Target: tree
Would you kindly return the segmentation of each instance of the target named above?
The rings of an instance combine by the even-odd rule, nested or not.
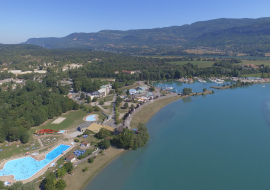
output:
[[[126,92],[127,95],[130,95],[129,88]]]
[[[73,165],[70,161],[66,163],[65,162],[64,166],[67,172],[69,173],[74,169]]]
[[[98,143],[98,144],[100,148],[105,149],[109,148],[110,146],[110,141],[106,139],[103,140]]]
[[[94,158],[92,157],[88,159],[89,164],[90,163],[93,163],[94,162]]]
[[[118,145],[119,146],[123,148],[132,148],[134,144],[134,132],[128,129],[124,128],[122,133],[119,134]]]
[[[83,99],[85,98],[85,93],[81,93],[80,98]]]
[[[45,189],[46,190],[54,190],[55,185],[56,181],[56,177],[54,173],[52,172],[50,172],[42,182],[42,184],[41,184]]]
[[[61,180],[58,180],[55,186],[58,190],[64,190],[66,187],[67,186],[65,181],[63,179],[59,179]]]
[[[203,92],[206,92],[207,89],[205,88],[203,88]]]
[[[78,110],[80,106],[78,103],[75,103],[73,107],[74,110]]]
[[[184,96],[185,95],[189,95],[192,91],[192,89],[190,88],[184,88],[183,91]]]
[[[86,172],[88,169],[88,167],[85,167],[83,170],[83,172]]]
[[[132,109],[134,109],[134,105],[132,103],[130,107]]]
[[[25,144],[26,143],[28,143],[29,139],[29,135],[27,133],[23,133],[20,138],[20,141]]]
[[[128,104],[127,101],[124,105],[124,108],[127,109],[128,108]]]
[[[97,100],[97,98],[95,96],[92,100],[92,102],[96,102]]]
[[[104,104],[104,101],[100,101],[99,104],[102,105]]]
[[[87,103],[90,103],[91,101],[91,97],[89,96],[86,97]]]
[[[4,182],[2,181],[0,181],[0,189],[4,189]]]
[[[151,91],[155,91],[155,88],[154,87],[150,87],[149,90],[149,91],[153,92]]]
[[[64,177],[67,172],[65,168],[66,167],[62,167],[58,169],[57,172],[57,177],[60,178]]]
[[[94,109],[96,111],[100,111],[100,108],[96,105]]]
[[[90,113],[94,111],[92,110],[94,110],[92,106],[90,106],[88,110]]]
[[[97,134],[96,133],[96,137],[100,139],[105,139],[103,138],[107,137],[111,135],[111,132],[105,128],[101,128]]]
[[[9,186],[8,190],[35,190],[35,183],[31,182],[23,184],[22,182],[16,182],[14,183],[10,186]],[[5,189],[4,186],[5,185],[1,186],[1,184],[2,180],[0,183],[0,189],[3,190]]]

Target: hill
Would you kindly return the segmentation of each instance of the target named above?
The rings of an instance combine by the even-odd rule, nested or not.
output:
[[[49,49],[74,48],[90,48],[92,49],[127,52],[134,52],[135,54],[151,48],[161,49],[163,51],[172,48],[184,49],[181,47],[191,47],[200,46],[217,47],[221,46],[225,47],[232,44],[243,45],[249,44],[250,36],[251,34],[256,42],[258,37],[263,40],[268,39],[268,27],[270,20],[270,18],[247,19],[227,19],[223,18],[213,20],[196,22],[189,25],[165,27],[165,28],[144,29],[123,31],[115,30],[103,30],[96,33],[74,33],[62,38],[32,38],[26,41],[24,44],[32,44],[44,47]]]

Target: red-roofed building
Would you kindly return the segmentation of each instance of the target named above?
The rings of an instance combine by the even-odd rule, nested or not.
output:
[[[134,74],[134,71],[127,71],[123,70],[122,73],[127,74]]]

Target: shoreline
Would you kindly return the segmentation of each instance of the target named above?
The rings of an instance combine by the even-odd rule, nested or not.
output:
[[[192,96],[196,96],[196,94],[195,93],[191,93],[193,94],[183,96],[177,95],[170,97],[159,99],[152,103],[147,105],[134,115],[130,123],[130,126],[134,128],[135,127],[140,123],[146,124],[157,112],[167,105],[175,101]],[[202,95],[212,94],[212,91],[208,90],[207,91],[203,93],[203,92],[197,94],[197,96]]]
[[[73,176],[69,175],[64,176],[64,180],[66,181],[67,185],[66,190],[70,190],[77,189],[84,190],[86,187],[93,179],[95,177],[114,160],[123,153],[126,151],[123,149],[115,149],[111,147],[106,150],[105,149],[106,154],[104,155],[98,154],[97,157],[94,162],[90,164],[87,160],[74,168],[74,174]],[[89,169],[85,172],[81,171],[86,167]]]
[[[99,167],[98,169],[94,171],[94,173],[90,176],[83,182],[81,187],[78,189],[83,190],[85,189],[85,188],[93,179],[95,177],[105,168],[114,160],[123,153],[127,151],[125,150],[123,150],[115,155],[107,161],[100,166]],[[164,98],[159,100],[162,101],[166,101],[159,107],[153,112],[152,113],[145,121],[146,121],[146,123],[161,109],[167,105],[171,103],[180,99],[186,98],[191,96],[195,96],[195,94],[192,94],[184,96],[176,95],[172,97],[170,97]],[[135,114],[131,121],[131,123],[138,113],[142,112],[146,109],[145,108],[153,106],[156,102],[160,101],[158,100],[146,106],[141,110]],[[202,93],[198,93],[197,95],[203,95],[212,94],[212,91],[208,90],[206,92]]]
[[[80,190],[84,190],[89,183],[104,169],[113,161],[119,156],[125,152],[127,150],[123,150],[123,151],[117,154],[113,157],[110,159],[105,163],[97,170],[95,171],[93,175],[88,178],[87,181],[84,182],[80,189]]]

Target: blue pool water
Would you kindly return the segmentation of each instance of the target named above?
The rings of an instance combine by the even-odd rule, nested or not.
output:
[[[2,170],[0,170],[0,176],[14,175],[15,180],[24,180],[29,178],[35,174],[44,167],[61,154],[62,152],[67,150],[70,146],[66,145],[60,145],[54,149],[46,155],[44,160],[38,161],[34,159],[31,157],[27,157],[14,160],[7,162]]]
[[[57,133],[64,133],[65,131],[66,130],[61,130]]]
[[[91,115],[87,117],[86,120],[87,121],[95,121],[96,119],[95,120],[95,115]]]

